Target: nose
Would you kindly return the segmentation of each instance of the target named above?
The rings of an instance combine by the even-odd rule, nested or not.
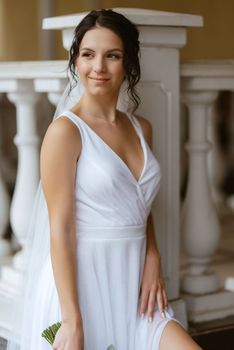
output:
[[[93,68],[94,72],[98,73],[105,72],[106,69],[105,64],[104,58],[101,56],[97,56],[94,61],[94,65]]]

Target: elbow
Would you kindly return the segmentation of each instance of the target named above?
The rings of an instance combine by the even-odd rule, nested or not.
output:
[[[56,219],[54,218],[50,220],[50,229],[51,239],[61,238],[66,239],[68,239],[75,236],[76,235],[76,231],[75,224],[73,220],[66,220]]]

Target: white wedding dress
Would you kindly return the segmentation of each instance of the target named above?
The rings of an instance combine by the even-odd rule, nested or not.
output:
[[[166,317],[162,318],[156,306],[153,322],[149,324],[147,314],[142,320],[139,314],[139,293],[144,264],[146,248],[146,221],[153,201],[159,188],[160,178],[160,169],[157,161],[144,138],[140,124],[133,115],[127,114],[139,138],[144,155],[144,166],[138,182],[126,164],[97,133],[80,118],[70,111],[65,111],[59,117],[64,116],[74,123],[79,129],[82,142],[82,148],[77,167],[75,191],[76,205],[77,249],[77,278],[80,307],[83,321],[84,335],[84,350],[106,350],[109,345],[113,344],[116,350],[158,350],[161,335],[166,325],[173,318],[173,311],[170,306],[165,313]],[[61,320],[60,308],[50,260],[49,258],[45,263],[37,280],[38,284],[29,350],[48,350],[52,347],[41,336],[41,332],[50,325]]]

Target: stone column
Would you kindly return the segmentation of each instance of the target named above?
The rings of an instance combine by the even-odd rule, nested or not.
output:
[[[22,300],[22,283],[24,280],[25,262],[24,257],[26,257],[25,242],[27,241],[28,225],[30,221],[35,192],[38,185],[39,171],[38,142],[39,140],[36,129],[37,122],[36,117],[37,103],[40,90],[36,90],[36,80],[41,80],[43,85],[42,91],[48,93],[48,91],[55,92],[61,91],[61,87],[56,85],[58,81],[66,80],[66,61],[31,61],[29,62],[4,62],[0,63],[0,92],[7,93],[8,97],[16,106],[17,129],[17,134],[15,138],[15,142],[18,152],[18,163],[17,176],[11,210],[11,222],[14,233],[17,239],[23,248],[20,253],[15,256],[11,265],[3,266],[1,270],[0,287],[0,337],[7,339],[11,336],[11,320]],[[0,197],[1,195],[1,181],[0,183]],[[20,321],[18,329],[20,330]]]
[[[183,211],[183,234],[184,244],[188,257],[188,269],[182,279],[182,289],[185,293],[181,295],[186,302],[189,320],[195,322],[200,322],[212,320],[234,315],[234,293],[226,290],[224,285],[220,285],[219,277],[210,271],[213,255],[219,244],[219,223],[212,198],[210,188],[211,184],[208,177],[206,152],[209,148],[207,138],[210,135],[208,121],[212,115],[208,116],[209,108],[212,106],[219,91],[234,90],[234,65],[232,61],[207,61],[195,62],[191,61],[181,65],[181,78],[182,96],[184,103],[189,107],[190,134],[188,146],[190,159],[188,188]]]
[[[208,129],[208,112],[210,107],[214,102],[218,94],[213,90],[205,90],[199,89],[199,85],[194,83],[195,89],[185,90],[182,96],[182,101],[188,106],[189,112],[189,140],[186,147],[189,154],[189,175],[186,195],[182,211],[182,231],[183,237],[182,242],[188,258],[188,266],[187,270],[183,276],[181,288],[183,292],[182,296],[186,303],[189,320],[195,322],[202,322],[225,317],[234,314],[234,293],[226,291],[222,288],[218,275],[210,270],[210,263],[212,258],[218,247],[220,239],[220,227],[218,218],[211,194],[207,165],[207,152],[210,150],[211,146],[207,139]]]
[[[193,294],[200,294],[213,292],[218,290],[219,286],[219,281],[217,275],[208,271],[209,263],[219,244],[220,232],[219,221],[211,197],[210,189],[207,170],[207,152],[210,150],[211,146],[207,139],[208,110],[215,100],[217,96],[217,92],[188,92],[182,94],[182,101],[188,106],[189,112],[189,141],[186,148],[189,153],[189,176],[187,190],[182,213],[182,221],[183,243],[188,259],[188,273],[186,273],[182,281],[182,287],[183,291]]]
[[[12,229],[18,241],[22,247],[22,249],[14,258],[14,263],[17,268],[22,269],[24,264],[23,254],[25,245],[28,225],[36,191],[39,179],[39,168],[38,145],[39,141],[36,130],[36,104],[38,100],[38,94],[35,93],[33,87],[33,81],[29,80],[20,82],[19,89],[18,91],[9,93],[8,96],[9,100],[14,103],[16,107],[17,129],[17,134],[14,139],[14,142],[18,150],[18,164],[17,175],[14,193],[11,205],[10,217]]]

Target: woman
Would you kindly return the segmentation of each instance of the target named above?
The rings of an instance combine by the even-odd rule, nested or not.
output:
[[[74,77],[79,74],[78,84],[82,83],[84,91],[79,100],[68,110],[63,111],[49,126],[42,145],[41,154],[41,181],[48,209],[51,238],[51,257],[46,260],[37,281],[37,290],[29,349],[49,349],[50,347],[40,335],[41,331],[53,323],[61,320],[62,324],[56,335],[52,348],[58,350],[105,350],[112,343],[117,350],[191,350],[200,349],[187,334],[173,317],[173,312],[168,303],[160,263],[160,258],[154,236],[152,216],[150,212],[152,202],[158,190],[160,178],[160,171],[158,163],[150,149],[152,142],[152,128],[147,119],[117,110],[118,95],[123,82],[127,84],[128,93],[136,109],[139,102],[135,87],[140,78],[138,32],[135,26],[123,16],[110,10],[91,11],[77,27],[70,52],[69,66]]]

